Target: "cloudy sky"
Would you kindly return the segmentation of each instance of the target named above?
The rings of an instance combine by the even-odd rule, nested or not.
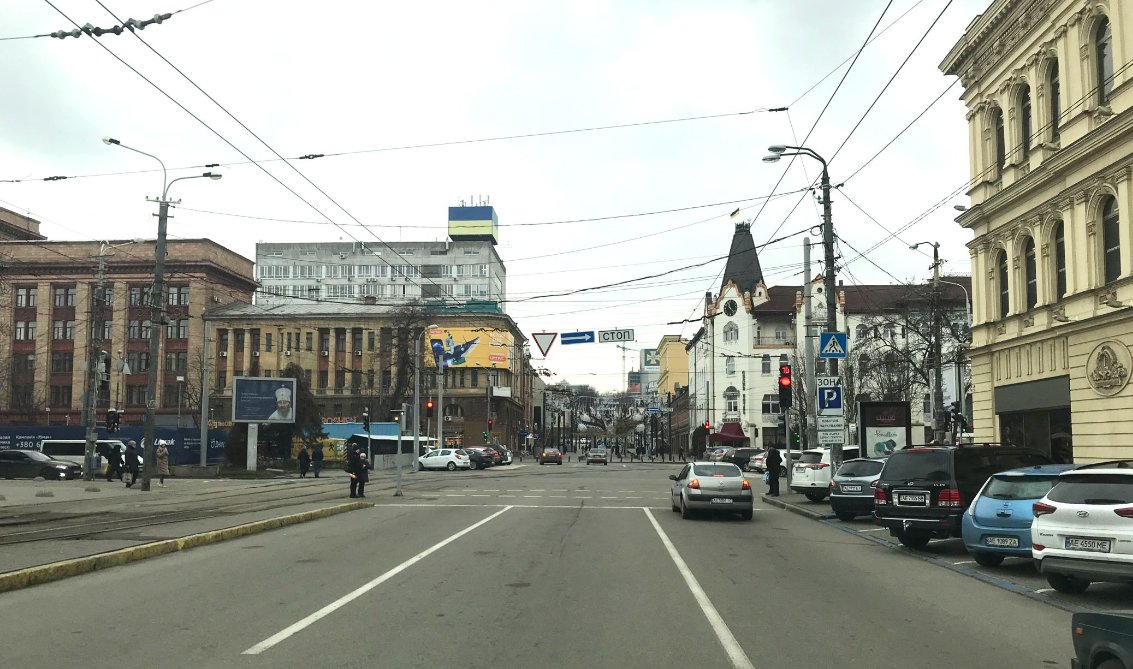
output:
[[[718,291],[723,262],[734,228],[733,209],[750,222],[757,245],[819,224],[822,209],[804,189],[817,177],[817,162],[764,164],[767,145],[804,143],[830,160],[832,180],[845,185],[832,201],[845,282],[892,283],[928,278],[931,258],[907,248],[914,241],[940,241],[945,273],[968,274],[967,233],[952,222],[968,173],[966,130],[959,89],[936,68],[988,0],[505,0],[364,3],[351,0],[4,0],[0,5],[0,38],[21,38],[89,24],[102,27],[184,9],[135,35],[1,40],[0,205],[33,216],[50,239],[104,240],[152,236],[161,176],[150,159],[100,142],[106,135],[160,157],[177,177],[195,172],[178,168],[221,163],[225,179],[178,182],[171,195],[183,203],[170,225],[170,237],[209,238],[253,259],[256,241],[405,241],[443,239],[448,206],[489,198],[500,219],[499,253],[508,267],[508,312],[525,332],[633,328],[637,338],[626,355],[625,369],[638,367],[638,349],[655,347],[663,334],[693,335],[698,324],[666,325],[701,314],[705,291]],[[567,381],[619,389],[624,354],[612,345],[556,346],[540,364]],[[802,234],[768,246],[759,253],[768,285],[801,283]],[[655,275],[635,283],[558,298],[540,296]],[[880,16],[880,25],[835,96],[835,88]],[[924,116],[859,173],[860,168],[920,113]],[[911,57],[867,115],[867,110],[910,53]],[[322,153],[321,159],[280,161]]]

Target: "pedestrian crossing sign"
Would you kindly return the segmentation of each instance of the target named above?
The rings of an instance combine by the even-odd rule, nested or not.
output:
[[[818,358],[835,359],[843,359],[847,358],[848,346],[848,334],[839,332],[822,332],[820,337]]]

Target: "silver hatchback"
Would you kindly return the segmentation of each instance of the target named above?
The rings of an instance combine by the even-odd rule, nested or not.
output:
[[[844,461],[830,484],[830,501],[832,510],[840,520],[850,521],[859,515],[868,515],[873,514],[876,485],[887,458],[870,459],[866,458],[858,458]]]
[[[679,511],[683,518],[689,518],[696,511],[727,514],[738,513],[745,520],[751,520],[753,515],[753,497],[750,483],[738,466],[731,463],[698,461],[684,465],[679,474],[668,476],[673,483],[671,489],[671,504],[673,512]]]

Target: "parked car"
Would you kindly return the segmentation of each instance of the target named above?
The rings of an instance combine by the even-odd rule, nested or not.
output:
[[[67,461],[57,460],[38,451],[21,449],[5,449],[0,451],[0,478],[8,479],[41,477],[47,480],[67,480],[80,478],[82,474],[82,469],[80,465]]]
[[[765,471],[764,461],[766,456],[766,449],[762,449],[759,453],[752,456],[749,461],[747,470],[762,473]],[[788,454],[785,449],[778,449],[783,462],[780,468],[780,478],[786,478],[787,474],[787,458]],[[797,461],[800,455],[800,451],[796,450],[791,451],[792,460]]]
[[[761,449],[750,447],[741,447],[729,449],[725,451],[721,460],[737,465],[742,470],[746,469],[749,461],[752,457],[763,452]]]
[[[906,448],[890,454],[875,488],[875,503],[874,518],[905,546],[916,549],[925,547],[932,538],[961,537],[961,518],[966,508],[989,477],[998,472],[1024,467],[1051,464],[1050,458],[1041,452],[1021,447],[997,444],[969,444],[960,446]]]
[[[86,439],[44,439],[39,442],[38,450],[51,458],[71,462],[85,468]],[[102,468],[103,462],[103,454],[114,448],[118,448],[120,452],[124,453],[126,449],[125,444],[118,440],[100,440],[95,441],[95,450],[94,467],[96,472]]]
[[[586,458],[586,464],[600,463],[604,465],[608,465],[608,454],[605,448],[601,447],[594,447],[588,452]]]
[[[484,469],[494,466],[495,462],[490,449],[486,447],[466,447],[462,449],[467,454],[470,464],[469,468],[473,470]]]
[[[852,521],[856,516],[873,514],[874,488],[884,466],[886,458],[871,459],[867,458],[855,458],[844,462],[832,479],[830,485],[830,501],[832,510],[838,518],[844,521]]]
[[[1059,592],[1078,593],[1085,591],[1093,581],[1112,582],[1133,582],[1133,461],[1100,465],[1095,464],[1064,472],[1049,492],[1039,501],[1033,504],[1034,519],[1031,527],[1032,555],[1036,565],[1052,587]]]
[[[679,474],[668,476],[673,482],[671,489],[671,503],[673,511],[679,511],[682,517],[687,519],[696,511],[705,511],[715,513],[739,513],[744,520],[751,520],[753,516],[753,497],[750,483],[736,465],[723,462],[694,462],[685,465]]]
[[[471,469],[471,461],[466,451],[462,449],[438,449],[428,452],[419,458],[418,463],[419,470],[432,469],[447,469],[451,471],[460,468]]]
[[[1075,655],[1071,662],[1071,669],[1133,669],[1133,614],[1118,612],[1073,613],[1071,624],[1072,636]]]
[[[503,463],[502,454],[489,445],[485,445],[483,446],[464,446],[465,451],[476,450],[485,456],[489,461],[489,466],[499,465]]]
[[[563,464],[563,460],[562,451],[553,447],[549,447],[540,451],[538,459],[540,466],[549,462],[561,465]]]
[[[705,460],[711,462],[718,461],[722,458],[724,453],[727,449],[724,447],[712,447],[714,448],[707,449],[705,453]]]
[[[507,465],[512,463],[513,458],[510,450],[498,444],[493,444],[488,446],[500,456],[500,460],[497,464]]]
[[[792,474],[789,486],[790,490],[803,494],[810,500],[815,502],[822,501],[829,494],[832,475],[832,452],[830,448],[803,450],[797,461],[792,464]],[[847,446],[842,449],[842,461],[859,458],[860,448]]]
[[[1040,465],[997,473],[990,477],[974,498],[963,514],[961,522],[964,545],[979,565],[990,567],[1000,565],[1005,557],[1031,558],[1032,504],[1046,495],[1057,481],[1059,474],[1075,467],[1068,464]]]

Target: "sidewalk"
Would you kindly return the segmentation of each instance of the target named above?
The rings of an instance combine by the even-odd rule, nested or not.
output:
[[[781,494],[775,498],[764,493],[761,498],[764,503],[784,509],[817,520],[823,520],[835,517],[830,505],[829,498],[823,500],[819,502],[813,502],[800,493],[787,492],[785,481],[780,484]],[[761,481],[758,485],[765,486]]]

